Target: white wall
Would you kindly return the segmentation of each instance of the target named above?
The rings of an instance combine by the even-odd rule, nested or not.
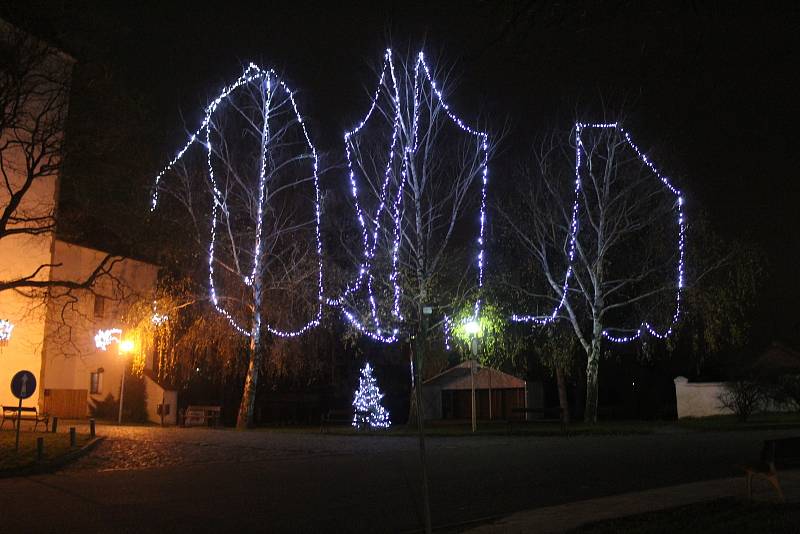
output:
[[[149,421],[160,424],[162,420],[158,412],[158,405],[161,404],[169,405],[169,414],[164,417],[164,423],[167,425],[177,425],[177,420],[178,400],[177,391],[164,389],[145,373],[144,377],[146,396],[146,405]]]
[[[91,291],[83,290],[75,292],[71,295],[49,300],[42,369],[43,389],[89,389],[91,373],[103,368],[102,390],[97,394],[88,396],[91,402],[105,399],[109,393],[118,400],[123,366],[128,361],[119,354],[117,344],[113,344],[104,351],[95,347],[94,336],[99,329],[121,328],[123,319],[131,305],[141,300],[151,300],[155,288],[158,268],[150,264],[127,258],[114,264],[110,277],[102,277]],[[76,280],[85,279],[104,258],[105,252],[56,240],[54,248],[54,261],[60,266],[53,268],[53,274],[61,279]],[[103,317],[94,317],[95,294],[106,297]]]
[[[732,411],[721,406],[719,400],[719,396],[724,390],[724,382],[689,383],[687,378],[680,376],[674,379],[676,394],[678,418],[691,417],[702,417],[716,415],[732,414]]]

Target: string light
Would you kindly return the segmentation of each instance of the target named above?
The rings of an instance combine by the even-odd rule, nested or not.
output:
[[[272,334],[281,337],[296,337],[319,325],[322,314],[324,288],[322,266],[322,244],[320,231],[321,201],[318,172],[318,156],[291,90],[272,69],[265,70],[251,62],[241,76],[224,88],[214,100],[206,107],[204,118],[199,127],[175,156],[156,177],[151,199],[151,212],[157,207],[159,199],[159,187],[161,179],[186,153],[192,145],[202,138],[205,142],[201,144],[205,147],[208,177],[212,187],[213,199],[211,214],[211,234],[208,252],[208,276],[210,297],[215,309],[228,320],[232,327],[245,336],[251,336],[252,332],[240,325],[229,311],[220,303],[214,279],[214,267],[216,247],[216,232],[220,211],[227,214],[227,208],[215,178],[212,156],[214,150],[211,137],[212,119],[222,104],[239,88],[255,82],[259,83],[266,94],[260,150],[263,161],[259,173],[259,205],[258,205],[252,270],[248,276],[242,276],[243,283],[252,287],[259,268],[258,261],[261,249],[261,236],[264,216],[263,205],[265,200],[267,176],[266,165],[267,142],[269,135],[268,115],[272,92],[281,90],[287,95],[313,160],[313,179],[315,191],[315,232],[318,267],[317,284],[318,288],[317,307],[314,317],[304,325],[296,330],[280,330],[269,324],[265,328]]]
[[[114,328],[105,330],[100,329],[94,337],[95,346],[101,350],[106,351],[108,346],[115,342],[120,344],[122,331],[121,329]]]
[[[2,319],[4,320],[0,320],[0,341],[5,343],[9,341],[13,330],[15,325],[8,320]]]
[[[158,313],[157,308],[157,304],[155,300],[153,303],[153,312],[151,316],[151,323],[156,326],[160,326],[166,322],[167,322],[169,318],[168,315]]]
[[[366,426],[370,428],[389,428],[391,424],[389,417],[389,412],[381,405],[381,401],[384,397],[377,385],[371,366],[367,363],[361,371],[361,375],[359,379],[359,388],[355,393],[353,402],[354,412],[352,426],[358,429],[360,429]]]
[[[345,149],[351,193],[362,234],[363,252],[357,275],[352,283],[348,285],[340,297],[326,300],[329,304],[341,307],[345,318],[358,330],[379,341],[390,343],[397,340],[398,326],[404,321],[400,305],[403,293],[399,280],[399,253],[402,235],[402,201],[409,170],[409,165],[415,156],[418,145],[419,119],[421,106],[420,95],[424,76],[448,118],[460,129],[478,139],[482,150],[481,167],[481,196],[479,222],[479,231],[477,239],[478,253],[475,259],[478,272],[478,288],[482,287],[485,258],[484,244],[488,174],[488,134],[470,127],[452,112],[432,76],[422,52],[418,54],[414,67],[414,87],[411,132],[411,140],[406,146],[397,151],[398,142],[402,145],[401,136],[403,122],[399,88],[395,73],[392,51],[387,49],[376,90],[373,94],[371,105],[364,116],[355,127],[344,134]],[[359,201],[357,175],[353,161],[352,139],[366,126],[377,106],[378,99],[387,79],[387,72],[391,80],[391,86],[394,114],[389,154],[382,181],[378,191],[377,205],[373,217],[367,217]],[[372,268],[381,228],[381,216],[384,211],[392,218],[391,269],[389,275],[393,298],[391,313],[396,326],[389,330],[391,335],[386,334],[387,329],[381,327],[375,296],[372,288],[373,280]],[[345,309],[347,298],[362,288],[366,289],[370,315],[374,328],[369,328],[355,317],[354,313]],[[403,156],[398,189],[392,202],[389,198],[389,186],[392,180],[396,152]],[[474,312],[476,318],[480,312],[480,299],[475,301]],[[368,228],[368,220],[374,221],[374,228]]]
[[[568,253],[568,264],[561,291],[561,299],[548,316],[512,315],[511,320],[515,322],[528,322],[541,325],[553,322],[566,302],[569,286],[569,281],[574,271],[573,264],[575,254],[579,221],[578,216],[581,185],[582,154],[585,150],[581,136],[582,131],[588,129],[612,129],[619,132],[638,157],[676,198],[676,206],[678,230],[678,259],[675,304],[675,308],[669,325],[665,330],[659,331],[646,321],[642,321],[636,329],[608,328],[602,331],[601,335],[613,343],[627,343],[639,339],[645,332],[659,339],[664,339],[671,335],[681,313],[682,292],[684,284],[685,237],[686,221],[683,211],[684,198],[680,190],[673,186],[667,177],[662,174],[653,163],[633,141],[629,133],[617,123],[579,123],[575,123],[576,139],[574,200],[572,209]],[[613,335],[609,330],[633,332],[627,335]]]

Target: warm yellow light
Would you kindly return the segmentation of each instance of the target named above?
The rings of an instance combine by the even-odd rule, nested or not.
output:
[[[119,342],[119,350],[120,354],[124,354],[130,352],[134,349],[134,342],[131,340],[123,340]]]

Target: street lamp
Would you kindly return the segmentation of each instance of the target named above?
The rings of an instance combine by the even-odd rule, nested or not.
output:
[[[478,321],[474,319],[464,325],[465,332],[470,335],[470,342],[472,357],[470,366],[471,378],[471,413],[472,433],[476,432],[477,425],[476,422],[476,400],[475,377],[478,349],[478,338],[477,336],[480,331],[480,325]]]
[[[120,395],[118,417],[118,424],[121,424],[122,418],[125,373],[126,361],[123,359],[122,370],[122,375],[120,389]],[[128,339],[119,341],[118,346],[118,351],[120,356],[123,357],[134,350],[134,342]]]

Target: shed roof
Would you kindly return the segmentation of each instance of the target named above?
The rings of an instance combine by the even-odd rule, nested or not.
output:
[[[450,368],[424,382],[424,385],[437,386],[444,390],[460,390],[471,389],[470,365],[472,361],[465,361],[460,364]],[[475,385],[476,389],[512,389],[525,388],[525,381],[514,376],[495,369],[478,365],[476,370]]]

